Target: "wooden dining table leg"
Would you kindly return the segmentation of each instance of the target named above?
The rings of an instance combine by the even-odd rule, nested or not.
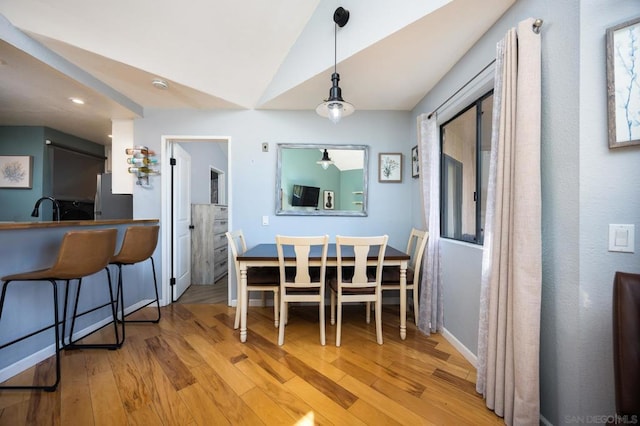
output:
[[[247,334],[247,301],[248,297],[247,290],[247,267],[241,264],[240,267],[240,284],[241,282],[240,294],[237,295],[237,299],[240,304],[240,342],[246,342]]]
[[[406,340],[406,307],[407,303],[406,284],[407,286],[406,280],[407,262],[402,262],[400,268],[400,336],[402,340]]]

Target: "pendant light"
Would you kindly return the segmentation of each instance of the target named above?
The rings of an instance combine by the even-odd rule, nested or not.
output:
[[[330,165],[334,163],[333,162],[329,157],[327,149],[324,149],[324,152],[321,160],[317,161],[317,164],[321,165],[321,167],[325,170],[327,170]]]
[[[337,27],[343,27],[349,21],[349,11],[339,6],[334,12],[333,19],[335,24],[334,29],[334,71],[331,77],[332,85],[330,91],[329,98],[317,107],[316,111],[320,116],[328,118],[334,123],[338,123],[342,117],[352,114],[355,110],[353,105],[343,100],[341,93],[341,89],[339,85],[340,76],[337,72]]]

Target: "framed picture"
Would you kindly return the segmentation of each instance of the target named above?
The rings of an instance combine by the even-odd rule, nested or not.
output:
[[[608,134],[609,148],[614,148],[632,145],[640,145],[640,86],[638,82],[638,74],[640,70],[640,17],[607,29],[606,35],[607,88]]]
[[[334,210],[335,208],[335,198],[334,191],[329,190],[325,190],[324,192],[323,190],[323,208],[326,210]]]
[[[32,186],[32,156],[0,156],[0,188],[30,189]]]
[[[419,162],[418,151],[418,147],[417,145],[412,148],[411,153],[412,176],[414,178],[418,178],[419,176]]]
[[[393,182],[397,183],[402,181],[402,153],[379,153],[378,176],[378,182]]]

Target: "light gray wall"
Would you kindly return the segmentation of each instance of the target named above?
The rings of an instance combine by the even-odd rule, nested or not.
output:
[[[542,144],[541,148],[543,260],[541,339],[541,412],[545,419],[554,424],[564,423],[573,416],[611,415],[615,412],[611,328],[612,281],[615,270],[640,272],[639,254],[615,254],[607,252],[607,227],[609,223],[628,223],[640,226],[639,146],[609,151],[607,144],[606,92],[604,29],[640,14],[637,0],[589,0],[585,1],[519,0],[420,103],[413,111],[413,119],[423,112],[430,112],[495,57],[495,44],[508,29],[529,16],[545,19],[542,29]],[[481,273],[478,263],[461,261],[473,257],[475,248],[455,248],[456,259],[451,259],[453,252],[445,247],[443,251],[443,264],[455,261],[467,271],[458,273],[466,277],[464,281],[445,275],[445,327],[477,329],[477,313],[466,305],[471,294],[474,299]],[[467,331],[453,333],[469,349],[475,352],[475,343]],[[421,221],[414,209],[414,223]],[[457,304],[450,299],[465,299]]]
[[[579,219],[580,227],[580,278],[578,307],[579,317],[578,351],[574,352],[581,369],[580,392],[587,396],[580,399],[578,408],[581,413],[596,415],[614,412],[614,393],[612,339],[612,283],[615,270],[640,273],[640,250],[638,244],[638,232],[640,222],[640,146],[609,150],[607,143],[607,131],[605,51],[605,29],[640,16],[640,3],[636,0],[615,1],[593,0],[582,0],[580,4],[580,114],[579,133],[580,177],[579,181],[580,207]],[[636,224],[636,254],[608,252],[608,223]]]
[[[445,328],[473,354],[477,354],[478,328],[480,289],[480,274],[483,251],[480,246],[473,246],[469,244],[451,240],[441,240],[441,278],[445,284],[443,303],[443,307],[445,315]]]
[[[411,226],[411,218],[405,213],[411,209],[413,201],[410,168],[406,166],[410,153],[411,126],[408,112],[381,112],[359,111],[336,125],[310,111],[177,111],[156,110],[147,112],[145,118],[135,122],[135,140],[144,140],[146,145],[158,153],[160,162],[166,161],[161,150],[162,135],[201,136],[230,136],[229,150],[228,197],[230,209],[230,229],[243,229],[249,247],[261,242],[273,242],[276,234],[304,235],[327,233],[333,242],[336,234],[357,235],[389,234],[391,246],[405,247]],[[275,216],[276,143],[345,144],[370,145],[369,170],[369,217]],[[134,188],[134,218],[161,217],[161,180],[169,177],[157,176],[151,188]],[[377,161],[379,152],[403,152],[403,183],[377,183]],[[269,151],[265,153],[260,149],[263,142],[269,142]],[[269,216],[269,226],[262,226],[262,216]]]
[[[227,144],[223,142],[181,142],[180,144],[191,156],[191,179],[192,185],[191,200],[193,204],[210,204],[210,172],[212,167],[222,172],[227,173],[228,165]],[[225,194],[227,192],[225,187]]]

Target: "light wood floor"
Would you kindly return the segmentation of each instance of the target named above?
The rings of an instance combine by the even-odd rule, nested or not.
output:
[[[184,304],[227,304],[228,295],[228,291],[226,279],[222,281],[218,281],[215,285],[190,285],[180,298],[177,301],[177,303]]]
[[[384,345],[376,345],[374,324],[365,324],[363,306],[345,307],[341,348],[335,348],[335,327],[327,324],[327,346],[320,346],[317,307],[292,305],[283,347],[277,346],[277,329],[273,327],[272,308],[249,308],[247,343],[239,343],[239,332],[233,329],[234,310],[221,304],[174,304],[163,309],[160,324],[129,324],[125,345],[119,350],[75,350],[62,353],[62,378],[57,392],[0,391],[0,425],[253,425],[333,424],[360,425],[404,424],[473,425],[502,424],[502,420],[489,411],[475,391],[475,372],[472,366],[439,335],[424,336],[409,322],[406,341],[399,340],[397,307],[384,306]],[[53,357],[12,379],[11,383],[40,382],[54,376]],[[104,339],[110,335],[104,330],[84,340]],[[147,315],[149,307],[140,313]]]

